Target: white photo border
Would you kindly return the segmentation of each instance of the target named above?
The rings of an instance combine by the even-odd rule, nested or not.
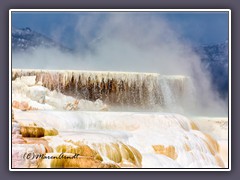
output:
[[[9,171],[231,171],[231,9],[10,9],[9,12]],[[74,169],[68,168],[67,169],[61,168],[56,169],[48,168],[12,168],[12,133],[11,135],[12,128],[12,124],[11,120],[12,114],[12,46],[12,42],[11,38],[12,30],[12,23],[11,18],[13,12],[228,12],[228,40],[229,44],[228,49],[228,73],[229,87],[228,92],[229,90],[228,101],[228,168],[132,168],[106,169],[84,168],[72,168]]]

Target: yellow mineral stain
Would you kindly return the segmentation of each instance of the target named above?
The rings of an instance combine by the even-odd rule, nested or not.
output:
[[[184,149],[187,151],[190,151],[191,149],[188,144],[185,143],[184,145]]]
[[[66,159],[61,162],[63,163],[53,163],[52,162],[51,167],[57,166],[55,165],[62,166],[62,168],[120,168],[120,166],[116,164],[110,163],[102,163],[101,161],[88,157],[80,157],[76,159]]]
[[[103,156],[104,156],[113,161],[116,163],[121,164],[124,162],[128,162],[129,165],[130,163],[132,167],[141,167],[142,158],[141,154],[138,150],[131,146],[123,144],[124,143],[112,143],[108,144],[100,143],[96,143],[92,146]]]
[[[166,147],[163,145],[154,145],[152,146],[156,153],[161,154],[162,154],[169,157],[170,158],[174,160],[177,159],[178,156],[175,150],[175,147],[171,145]]]
[[[142,157],[142,156],[139,151],[132,147],[133,146],[128,146],[124,144],[121,144],[120,149],[123,159],[125,159],[130,162],[137,166],[137,167],[141,167]]]
[[[219,152],[220,147],[219,146],[218,142],[211,136],[208,134],[203,134],[205,135],[205,139],[204,140],[208,148],[212,155],[214,155]]]
[[[215,155],[215,158],[218,165],[219,166],[223,168],[225,168],[224,162],[223,161],[219,155]]]
[[[89,146],[81,144],[82,145],[77,145],[73,146],[71,145],[67,145],[63,144],[65,145],[60,145],[56,147],[56,151],[59,153],[71,153],[75,154],[75,153],[80,155],[81,156],[87,157],[91,157],[98,160],[102,161],[102,157],[94,150],[89,147]]]
[[[63,163],[63,168],[98,168],[100,165],[101,163],[102,162],[91,157],[80,157],[76,159],[65,159]]]
[[[53,168],[119,168],[121,167],[117,164],[111,163],[103,163],[102,161],[92,158],[94,157],[75,156],[75,158],[70,158],[74,156],[74,154],[72,153],[64,153],[64,158],[60,158],[45,159],[41,160],[38,166],[38,168],[44,168],[48,167]],[[60,157],[58,156],[62,153],[49,153],[51,154],[46,154],[46,156],[53,157]]]
[[[192,121],[190,122],[191,126],[191,129],[194,130],[199,130],[198,126]]]
[[[141,167],[142,160],[142,156],[140,152],[135,148],[129,145],[128,146],[133,153],[135,157],[136,161],[135,165],[139,167]]]
[[[119,165],[110,163],[102,163],[97,167],[100,168],[121,168]]]
[[[44,136],[55,136],[59,134],[57,130],[54,128],[50,128],[52,129],[44,129]]]
[[[64,160],[66,159],[55,159],[51,160],[51,162],[50,167],[53,168],[63,168],[64,166]]]
[[[122,158],[121,153],[119,147],[119,145],[114,143],[110,144],[111,145],[107,144],[105,145],[105,149],[107,154],[107,157],[111,160],[117,163],[118,163],[122,162]]]

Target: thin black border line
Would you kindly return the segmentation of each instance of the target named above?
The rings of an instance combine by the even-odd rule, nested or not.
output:
[[[11,17],[10,16],[9,19],[9,28],[10,26],[10,18],[11,18],[11,32],[9,31],[10,29],[8,30],[9,32],[8,31],[9,35],[9,40],[7,41],[11,41],[9,43],[9,51],[11,51],[11,57],[8,58],[11,58],[11,116],[10,114],[11,118],[11,119],[9,117],[9,122],[10,120],[12,121],[12,115],[13,111],[12,106],[12,13],[13,12],[9,11],[9,17],[10,15],[11,13]],[[12,133],[10,132],[8,133],[11,133],[11,142],[8,143],[11,143],[11,169],[13,169],[12,164],[12,160],[13,162],[12,157],[12,144],[13,146],[12,141]],[[12,130],[12,122],[11,123],[11,132]],[[10,40],[10,36],[11,34],[11,38]],[[11,44],[11,48],[10,48],[10,44]],[[10,109],[10,106],[9,107]],[[10,155],[10,152],[9,153]]]
[[[230,58],[230,54],[231,50],[229,40],[232,43],[229,36],[231,32],[229,32],[230,30],[230,25],[229,19],[231,19],[231,17],[229,13],[230,9],[223,9],[223,11],[213,11],[209,10],[203,11],[192,11],[178,11],[176,8],[176,11],[170,10],[172,11],[122,11],[97,11],[97,8],[93,11],[80,11],[81,9],[77,11],[57,11],[57,8],[56,11],[13,11],[9,8],[9,17],[11,11],[11,34],[12,32],[12,14],[13,12],[22,13],[32,12],[36,13],[37,12],[41,13],[42,12],[52,12],[50,13],[63,12],[67,13],[76,12],[88,12],[86,13],[97,12],[99,13],[104,12],[102,13],[110,12],[114,13],[115,12],[129,12],[133,13],[144,12],[148,13],[155,12],[161,13],[164,12],[177,12],[181,13],[196,12],[200,13],[211,12],[213,13],[218,12],[227,12],[228,14],[228,82],[228,112],[228,167],[226,168],[13,168],[12,165],[12,155],[11,158],[11,167],[10,171],[19,170],[23,170],[38,171],[39,169],[43,169],[47,171],[54,171],[57,169],[60,171],[62,169],[70,171],[73,170],[77,171],[77,169],[80,171],[86,169],[88,169],[97,172],[102,170],[100,169],[104,169],[105,170],[101,172],[114,171],[127,171],[124,169],[130,169],[133,171],[131,172],[136,172],[141,169],[143,170],[142,172],[147,171],[142,169],[145,169],[159,169],[159,171],[163,169],[167,169],[173,172],[175,171],[173,170],[182,169],[186,171],[189,169],[194,169],[196,173],[197,170],[205,172],[201,170],[212,169],[220,170],[214,172],[220,172],[224,170],[225,169],[231,171],[229,161],[230,154],[229,149],[230,144],[229,139],[229,133],[230,135],[229,128],[229,105],[230,97],[229,93],[230,87],[229,82],[231,82],[231,79],[229,79],[229,72],[231,68],[229,64]],[[11,80],[12,78],[12,47],[8,50],[11,51]],[[11,107],[12,105],[12,79],[11,81]],[[9,29],[9,39],[12,46],[12,37],[10,41],[10,39],[11,35]],[[11,154],[12,152],[12,133],[11,135]],[[11,109],[11,114],[10,116],[12,120],[12,107]],[[11,124],[11,130],[12,128],[12,122]],[[9,153],[9,159],[10,157],[10,151]],[[7,18],[10,20],[10,17]],[[67,9],[65,10],[69,10],[71,9]],[[94,170],[98,169],[98,171]],[[227,172],[229,171],[225,171],[223,172]],[[16,10],[18,9],[13,9]],[[187,171],[190,172],[192,171]]]
[[[223,12],[228,13],[230,9],[223,9],[223,11],[220,10],[216,11],[209,10],[203,11],[197,11],[199,9],[196,9],[196,11],[177,11],[178,10],[174,11],[173,10],[167,11],[97,11],[97,9],[94,9],[94,11],[79,11],[83,9],[81,9],[78,11],[49,11],[51,10],[43,11],[13,11],[18,9],[12,9],[14,10],[8,9],[11,10],[11,13],[15,12],[16,13],[29,13],[27,12],[35,13],[39,13],[37,12],[42,13],[46,12],[49,13],[81,13],[79,12],[84,13],[93,13],[91,12],[98,13],[113,13],[117,12],[118,13],[125,13],[123,12],[132,13],[144,13],[142,12],[151,13],[153,12],[158,13],[166,13],[164,12],[169,13],[173,12],[184,13],[197,13],[195,12],[202,13],[210,12],[212,13],[219,12]],[[67,9],[65,10],[69,10],[71,9]],[[19,10],[21,10],[20,8]],[[143,8],[142,10],[144,10]],[[160,10],[162,10],[161,8]]]
[[[229,122],[229,116],[231,112],[229,112],[230,99],[230,97],[231,99],[230,94],[232,94],[230,90],[232,85],[231,80],[229,75],[231,68],[232,63],[231,54],[232,52],[230,47],[232,47],[231,44],[232,44],[232,40],[230,36],[232,29],[232,25],[231,20],[232,22],[231,11],[229,12],[228,10],[228,82],[229,80],[228,85],[228,168],[229,170],[231,166],[229,162],[231,157],[230,158],[230,154],[229,149],[231,149],[232,152],[232,148],[233,147],[230,148],[230,140],[231,142],[230,135],[231,132],[231,136],[232,138],[232,130],[230,133],[229,129],[231,128],[229,127],[230,123],[229,123],[230,121],[232,126],[232,120],[231,118]],[[229,61],[231,61],[231,64],[229,64]],[[231,26],[229,25],[231,24]],[[232,153],[231,151],[231,155]],[[232,78],[232,75],[231,76]]]

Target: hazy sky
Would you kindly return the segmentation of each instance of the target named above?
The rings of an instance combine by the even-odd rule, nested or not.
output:
[[[165,19],[174,30],[178,32],[179,36],[185,40],[189,41],[193,44],[214,44],[223,42],[228,40],[228,12],[136,12],[143,14],[147,16],[151,16],[158,17],[161,19]],[[104,12],[77,12],[73,13],[61,12],[20,12],[16,12],[12,14],[12,26],[18,28],[30,27],[30,28],[47,36],[69,47],[73,47],[74,45],[72,42],[76,40],[74,35],[77,29],[75,27],[77,23],[81,17],[92,17],[96,16],[98,17],[95,25],[91,32],[93,35],[93,41],[96,37],[96,33],[98,28],[107,16],[110,13]],[[123,14],[125,12],[118,12],[119,14]],[[86,24],[82,23],[85,26],[89,26]]]

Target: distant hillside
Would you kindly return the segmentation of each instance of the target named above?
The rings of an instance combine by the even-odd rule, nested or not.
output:
[[[228,51],[228,43],[227,41],[225,42],[220,44],[210,45],[203,46],[196,48],[196,51],[199,55],[200,56],[204,66],[209,71],[211,75],[211,79],[214,87],[219,92],[223,99],[228,97],[228,82],[229,84],[228,77],[228,66],[229,68],[228,56],[229,52]]]
[[[64,51],[70,51],[70,49],[61,45],[61,44],[55,42],[51,39],[39,33],[34,31],[29,28],[24,28],[20,29],[12,28],[12,50],[15,51],[20,51],[33,50],[39,47],[52,48],[50,47],[58,48]]]

